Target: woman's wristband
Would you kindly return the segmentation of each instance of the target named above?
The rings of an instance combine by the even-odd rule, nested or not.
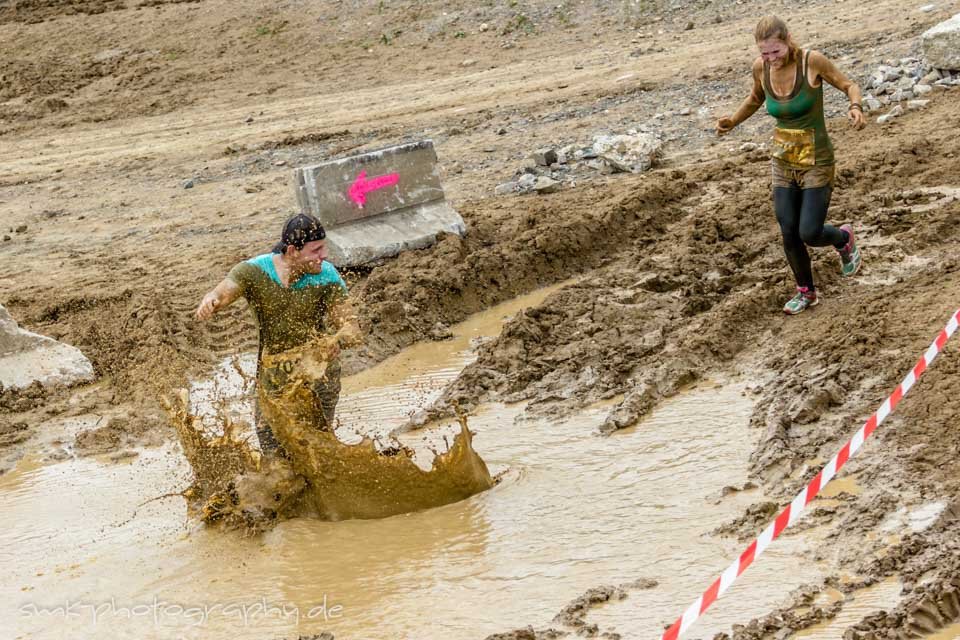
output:
[[[864,112],[860,103],[851,103],[848,109],[849,110],[857,109],[861,111],[861,113]]]

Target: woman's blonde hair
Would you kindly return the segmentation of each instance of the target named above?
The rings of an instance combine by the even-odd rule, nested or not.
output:
[[[771,39],[777,39],[783,42],[787,45],[789,50],[788,57],[788,61],[792,62],[800,58],[800,50],[792,38],[785,22],[776,16],[772,15],[764,16],[757,24],[754,33],[756,42]]]

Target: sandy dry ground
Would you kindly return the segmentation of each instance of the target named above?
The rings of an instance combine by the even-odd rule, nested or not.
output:
[[[489,398],[530,400],[539,411],[564,412],[599,399],[623,397],[606,422],[612,429],[638,419],[661,398],[714,371],[751,371],[755,376],[757,446],[751,470],[769,491],[786,501],[897,383],[957,306],[960,124],[956,92],[943,91],[924,110],[854,133],[839,116],[830,120],[840,164],[830,218],[854,223],[862,239],[866,267],[855,280],[840,282],[835,253],[818,250],[814,263],[825,301],[813,312],[786,320],[779,311],[792,289],[770,206],[768,164],[762,152],[739,152],[743,141],[763,142],[770,124],[760,115],[726,141],[711,137],[712,118],[735,105],[745,89],[755,17],[783,6],[750,0],[722,8],[708,2],[518,3],[311,2],[259,3],[218,0],[173,2],[35,0],[0,2],[0,301],[26,327],[76,345],[92,359],[98,383],[73,392],[33,390],[0,394],[0,470],[45,441],[35,427],[49,416],[96,411],[114,419],[78,445],[97,451],[174,437],[157,404],[157,395],[205,372],[222,356],[253,348],[256,338],[245,310],[239,307],[202,326],[190,316],[200,296],[236,262],[269,246],[283,217],[294,208],[290,166],[406,140],[432,137],[446,173],[445,186],[471,231],[349,277],[368,339],[348,360],[360,369],[499,301],[577,275],[579,280],[510,322],[446,393],[466,407]],[[951,505],[959,494],[957,350],[952,345],[880,435],[881,446],[854,463],[864,492],[817,516],[818,525],[834,528],[838,569],[874,580],[898,572],[906,582],[904,607],[863,623],[863,637],[893,637],[915,620],[914,603],[938,600],[960,577],[954,510],[947,509],[934,526],[892,544],[869,534],[890,514],[934,501]],[[916,35],[958,8],[946,2],[929,14],[890,0],[870,3],[806,1],[787,15],[803,42],[828,52],[857,78],[865,77],[881,59],[917,53]],[[668,139],[666,165],[644,176],[588,176],[575,187],[547,196],[493,197],[493,185],[511,178],[534,147],[587,141],[594,133],[621,132],[658,115]],[[772,506],[760,505],[724,532],[748,537],[764,526]],[[736,637],[769,637],[795,618],[773,616]],[[829,113],[843,113],[843,97],[830,94]]]

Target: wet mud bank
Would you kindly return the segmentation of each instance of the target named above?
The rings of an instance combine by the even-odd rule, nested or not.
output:
[[[783,318],[779,310],[792,289],[770,208],[766,161],[747,153],[735,159],[685,169],[689,178],[708,186],[681,202],[685,215],[671,223],[654,245],[623,254],[509,323],[498,338],[482,346],[478,357],[433,408],[441,415],[448,400],[463,405],[492,398],[525,399],[552,415],[603,397],[618,399],[599,431],[609,433],[636,423],[663,398],[711,371],[750,372],[755,378],[748,392],[757,400],[750,422],[757,441],[749,465],[751,478],[762,485],[772,499],[751,506],[715,534],[749,542],[809,480],[889,394],[956,310],[960,283],[960,237],[954,224],[960,205],[953,195],[960,173],[938,159],[960,155],[957,137],[931,124],[943,117],[953,131],[960,121],[943,103],[868,145],[840,133],[841,162],[831,219],[855,222],[866,261],[862,274],[841,282],[834,252],[815,251],[813,265],[824,300],[819,307],[796,318]],[[956,555],[952,512],[918,530],[905,515],[957,500],[960,468],[953,453],[956,430],[949,425],[960,413],[956,382],[960,364],[956,343],[950,346],[850,467],[864,491],[812,509],[788,537],[814,531],[825,538],[810,557],[831,561],[837,572],[856,576],[847,591],[896,575],[903,583],[900,604],[849,627],[853,638],[917,637],[953,623]],[[796,615],[807,607],[800,601],[732,631],[732,638],[768,638],[812,626],[825,616]],[[826,589],[835,579],[809,585],[816,593]]]

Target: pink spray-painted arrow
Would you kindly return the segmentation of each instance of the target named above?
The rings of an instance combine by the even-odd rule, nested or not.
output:
[[[380,176],[367,180],[365,171],[361,171],[354,182],[348,190],[348,194],[352,201],[361,208],[365,205],[367,193],[397,184],[399,180],[399,174],[396,173]]]

